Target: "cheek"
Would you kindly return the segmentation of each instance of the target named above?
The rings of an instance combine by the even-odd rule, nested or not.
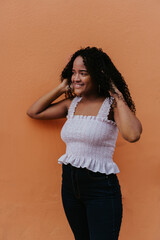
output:
[[[94,88],[95,87],[92,81],[90,80],[89,80],[87,85],[91,88]]]
[[[71,82],[73,82],[73,74],[71,77]]]

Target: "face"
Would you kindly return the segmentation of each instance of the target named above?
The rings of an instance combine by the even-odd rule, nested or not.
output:
[[[85,96],[98,93],[97,92],[97,90],[91,79],[91,77],[88,72],[86,68],[86,67],[83,62],[83,58],[80,56],[79,56],[73,61],[72,75],[71,79],[74,91],[74,93],[78,96]]]

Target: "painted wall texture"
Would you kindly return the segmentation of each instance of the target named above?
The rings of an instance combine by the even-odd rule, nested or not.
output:
[[[28,107],[37,99],[59,84],[61,71],[72,53],[81,47],[92,46],[100,47],[107,52],[126,80],[137,108],[137,115],[143,125],[143,134],[139,142],[133,143],[128,143],[119,135],[114,159],[120,169],[119,178],[123,196],[123,205],[124,211],[120,236],[120,240],[160,240],[160,189],[159,132],[159,124],[160,116],[159,109],[160,99],[159,95],[160,89],[159,81],[160,77],[160,43],[160,3],[156,0],[93,0],[22,0],[0,0],[0,7],[0,107],[1,111],[0,124],[0,240],[74,240],[73,236],[65,217],[61,201],[60,191],[61,185],[61,166],[56,161],[65,151],[65,146],[60,137],[60,131],[65,119],[45,121],[30,119],[26,114]]]

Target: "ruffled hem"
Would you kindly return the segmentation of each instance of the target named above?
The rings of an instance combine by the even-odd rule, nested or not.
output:
[[[79,168],[86,168],[94,172],[99,172],[107,174],[115,173],[115,174],[120,172],[120,171],[117,165],[111,160],[105,162],[105,158],[103,161],[99,160],[91,159],[83,157],[75,157],[71,155],[65,154],[58,159],[58,163],[60,164],[64,164],[66,165],[70,163],[73,166]]]

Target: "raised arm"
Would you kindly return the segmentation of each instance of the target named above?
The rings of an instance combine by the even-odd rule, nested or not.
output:
[[[45,120],[61,118],[65,118],[71,101],[70,99],[65,99],[60,101],[56,103],[51,103],[68,90],[68,86],[67,79],[64,79],[62,83],[60,84],[55,88],[40,98],[35,102],[34,102],[28,110],[27,113],[28,116],[35,119],[41,119]]]
[[[121,134],[124,139],[130,142],[135,142],[139,140],[142,132],[142,127],[141,123],[134,113],[132,112],[125,101],[121,92],[114,86],[115,91],[117,94],[112,93],[110,94],[114,97],[115,101],[113,109],[114,113],[114,119]]]

